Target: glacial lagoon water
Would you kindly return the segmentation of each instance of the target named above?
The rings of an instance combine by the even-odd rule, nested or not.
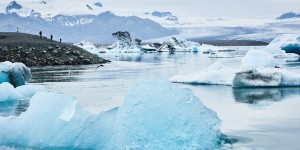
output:
[[[152,79],[168,79],[175,75],[182,75],[206,69],[209,65],[217,61],[229,66],[238,68],[240,66],[241,56],[245,54],[248,49],[260,47],[231,47],[238,50],[230,53],[238,57],[232,58],[209,58],[205,55],[201,53],[174,53],[176,54],[162,53],[128,54],[102,54],[103,57],[113,61],[97,69],[97,65],[76,66],[36,67],[32,67],[33,79],[30,84],[44,85],[51,91],[73,95],[85,109],[92,113],[97,114],[120,105],[129,89],[135,84],[141,81]],[[233,139],[238,140],[234,144],[228,147],[228,149],[300,149],[300,144],[298,140],[300,137],[300,88],[246,88],[234,89],[229,86],[207,85],[194,85],[174,84],[181,88],[188,88],[192,90],[206,106],[216,112],[222,121],[222,133]],[[291,71],[300,73],[300,60],[280,60],[283,67]]]

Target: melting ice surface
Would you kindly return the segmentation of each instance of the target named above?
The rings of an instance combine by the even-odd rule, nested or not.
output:
[[[139,84],[133,87],[128,94],[119,109],[114,109],[104,112],[99,115],[93,115],[82,109],[82,108],[73,97],[49,92],[39,92],[32,97],[30,106],[27,111],[23,113],[18,117],[8,117],[4,118],[0,117],[0,141],[1,145],[27,147],[49,147],[72,148],[97,149],[182,149],[212,149],[218,147],[220,142],[220,121],[216,113],[204,106],[200,100],[188,89],[179,89],[167,81],[147,81]]]

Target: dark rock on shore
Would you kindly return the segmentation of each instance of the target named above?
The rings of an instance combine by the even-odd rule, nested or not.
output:
[[[62,43],[54,41],[51,42],[48,38],[44,37],[40,38],[40,36],[21,33],[14,33],[0,32],[0,62],[6,61],[17,62],[21,62],[28,66],[37,66],[60,65],[71,65],[94,64],[99,64],[109,62],[109,61],[104,59],[81,48],[75,46]]]

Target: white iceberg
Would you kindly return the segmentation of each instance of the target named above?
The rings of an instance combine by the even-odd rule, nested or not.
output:
[[[198,50],[201,52],[207,53],[214,52],[222,52],[229,51],[233,51],[233,50],[226,48],[218,46],[211,45],[207,44],[202,44],[202,45],[198,47]]]
[[[291,87],[300,86],[300,74],[290,72],[284,69],[280,68],[276,62],[271,54],[263,51],[251,50],[246,55],[242,60],[242,63],[240,69],[235,69],[224,66],[218,62],[215,63],[205,70],[194,73],[184,76],[175,76],[169,79],[172,82],[178,83],[197,84],[210,84],[229,85],[233,87]]]
[[[242,59],[241,67],[239,68],[246,70],[244,69],[255,68],[264,67],[275,68],[276,64],[276,62],[272,54],[269,53],[264,51],[258,50],[251,50],[247,52],[247,53]]]
[[[16,145],[24,147],[43,147],[69,149],[75,148],[88,149],[212,149],[219,146],[221,134],[220,131],[220,121],[216,113],[204,106],[198,98],[194,96],[191,90],[177,88],[169,82],[165,81],[148,81],[136,85],[128,94],[122,106],[118,109],[114,109],[102,113],[98,116],[90,114],[81,108],[81,107],[73,97],[64,95],[47,92],[39,92],[32,97],[28,110],[17,117],[0,117],[0,143],[5,146]]]
[[[78,43],[76,43],[73,45],[81,48],[93,54],[98,54],[100,50],[94,46],[94,44],[90,42],[86,41],[82,41]]]
[[[204,84],[223,85],[231,85],[235,72],[239,71],[238,70],[225,66],[218,62],[216,62],[209,67],[209,68],[198,72],[183,76],[175,76],[169,79],[172,82],[177,83],[196,84]]]
[[[293,53],[300,54],[300,36],[291,34],[286,34],[281,36],[277,38],[276,38],[269,43],[263,50],[268,52],[272,54],[280,54],[284,55],[286,52],[289,53]]]
[[[1,62],[0,65],[0,83],[7,82],[11,83],[15,87],[23,85],[30,80],[32,76],[31,75],[31,70],[28,68],[22,63],[12,63],[7,61],[5,62]]]

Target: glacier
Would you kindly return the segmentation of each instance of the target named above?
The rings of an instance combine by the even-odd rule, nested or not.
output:
[[[5,62],[1,62],[0,65],[0,83],[7,82],[11,83],[14,87],[17,87],[23,85],[30,80],[32,76],[31,75],[31,70],[28,68],[22,63],[12,63],[7,61]]]
[[[188,89],[180,89],[173,85],[167,81],[145,81],[134,86],[127,95],[123,103],[120,107],[95,115],[89,113],[82,108],[72,96],[47,92],[38,92],[31,98],[28,110],[23,113],[18,117],[0,117],[0,141],[1,145],[11,147],[56,148],[109,149],[209,149],[217,148],[220,144],[221,135],[220,128],[221,122],[216,113],[203,105],[201,101]]]

